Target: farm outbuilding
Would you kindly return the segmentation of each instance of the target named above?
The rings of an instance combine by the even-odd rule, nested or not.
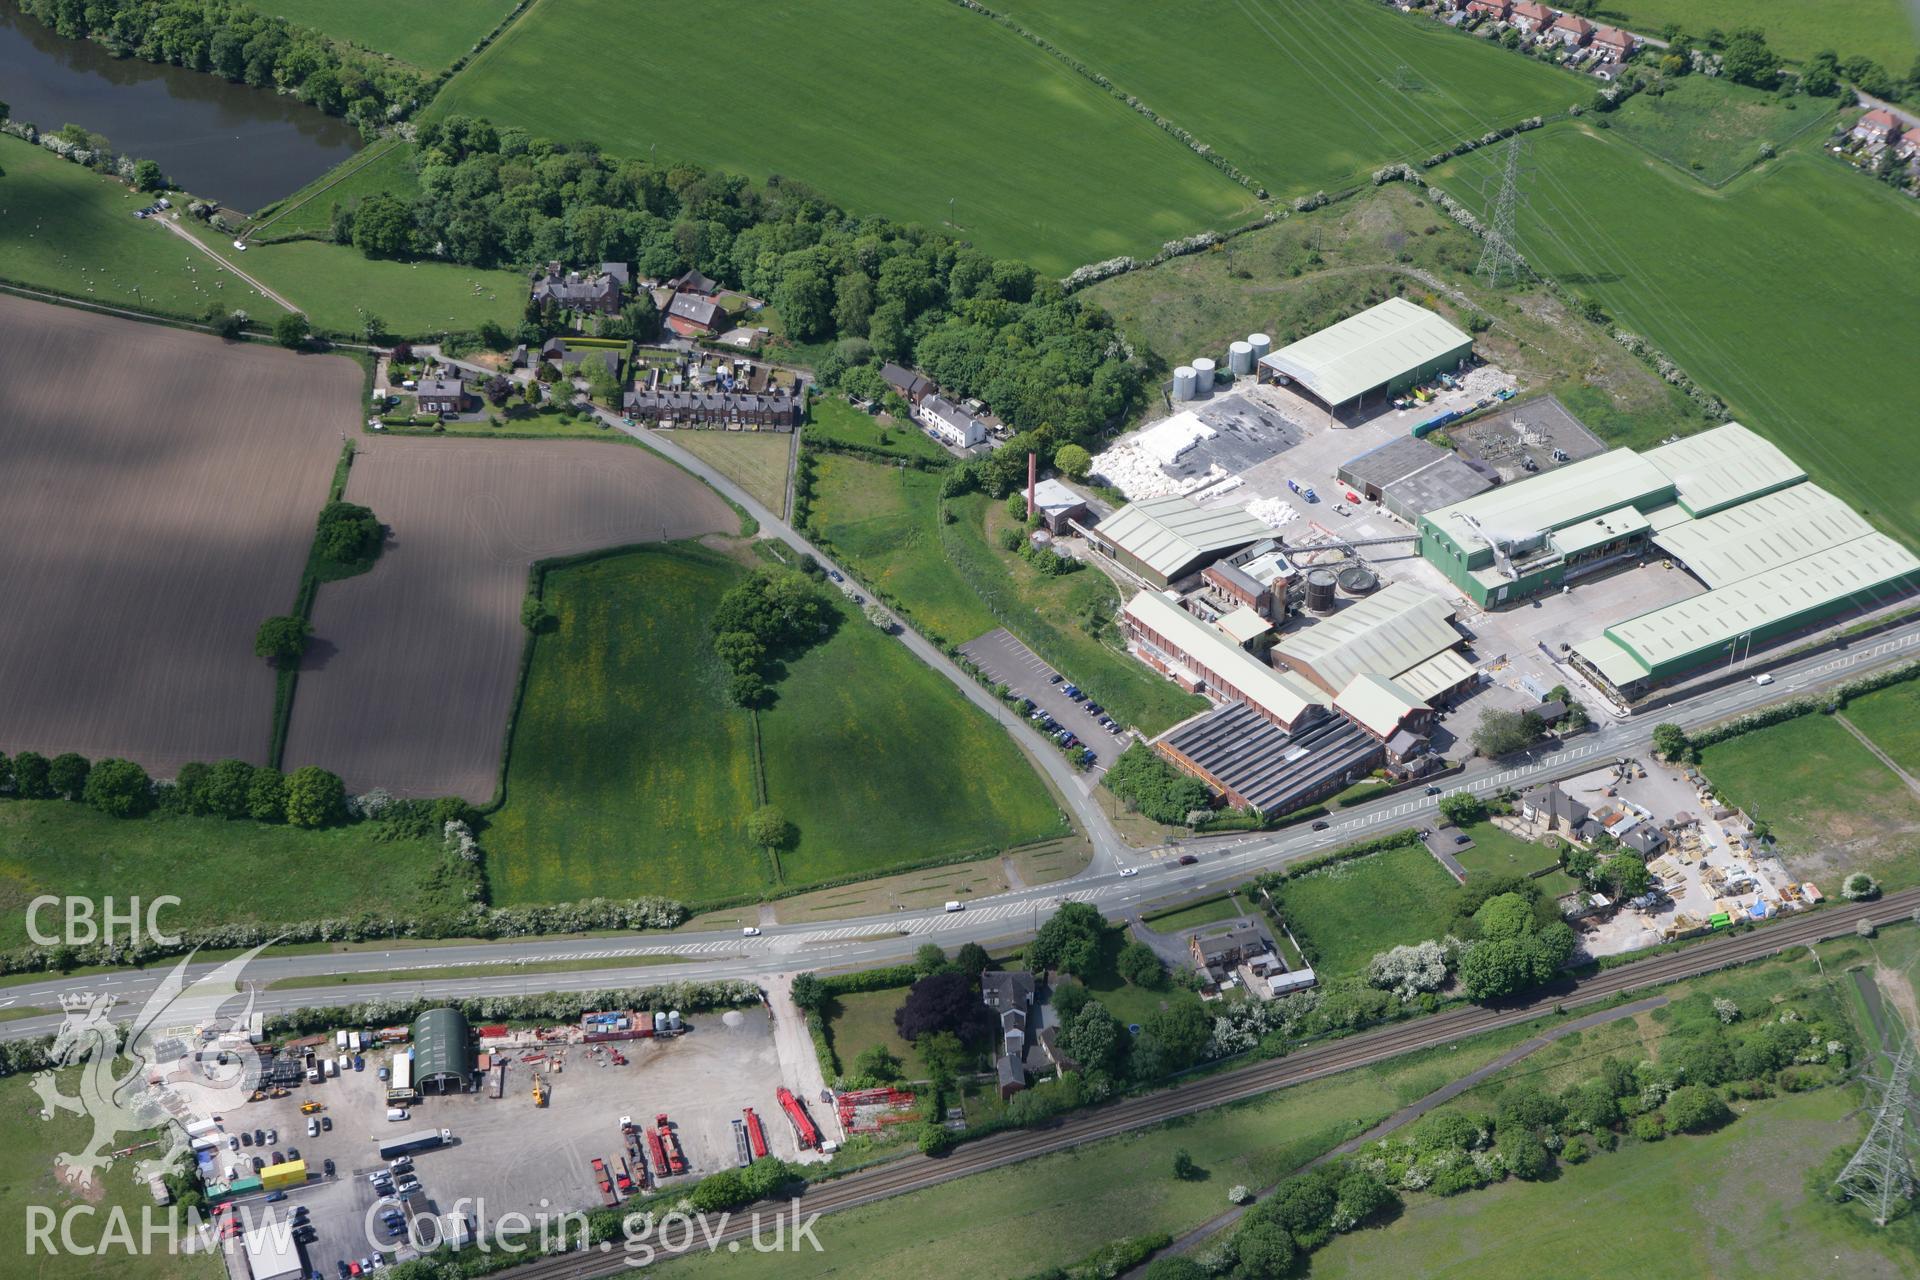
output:
[[[473,1034],[465,1016],[453,1008],[441,1007],[425,1011],[413,1024],[411,1033],[414,1049],[414,1085],[421,1093],[466,1091],[475,1081],[475,1055]]]
[[[1403,298],[1392,298],[1259,359],[1261,381],[1276,382],[1302,392],[1332,411],[1375,397],[1386,397],[1459,367],[1472,354],[1472,337],[1438,315]]]

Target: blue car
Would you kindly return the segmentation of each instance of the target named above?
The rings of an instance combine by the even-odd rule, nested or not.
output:
[[[274,1203],[284,1201],[288,1198],[286,1192],[282,1191],[276,1191],[266,1196],[265,1203]]]
[[[365,1061],[364,1057],[360,1055],[356,1055],[353,1060],[353,1069],[358,1072],[364,1070]]]

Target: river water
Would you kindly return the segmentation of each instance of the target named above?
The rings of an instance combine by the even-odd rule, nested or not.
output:
[[[116,152],[157,162],[169,178],[194,194],[249,213],[292,192],[352,155],[362,143],[357,129],[290,97],[228,81],[218,76],[113,56],[99,43],[65,38],[0,0],[0,101],[10,104],[12,117],[51,132],[70,122],[106,136]]]

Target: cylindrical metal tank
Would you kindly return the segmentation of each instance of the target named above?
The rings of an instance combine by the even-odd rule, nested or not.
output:
[[[1247,342],[1252,352],[1252,359],[1257,362],[1261,358],[1270,353],[1272,345],[1270,336],[1264,333],[1256,333],[1249,335]]]
[[[1201,396],[1208,394],[1213,389],[1216,364],[1213,360],[1204,357],[1195,359],[1191,364],[1195,377],[1195,394]]]
[[[664,1032],[668,1029],[668,1014],[662,1011],[653,1013],[653,1024],[656,1034]]]
[[[1195,398],[1196,371],[1193,367],[1184,365],[1175,368],[1173,378],[1173,399],[1178,400],[1190,400]]]
[[[1244,341],[1235,341],[1229,347],[1229,369],[1237,376],[1249,374],[1253,367],[1253,350],[1251,345]]]
[[[1309,611],[1322,614],[1330,613],[1336,608],[1336,595],[1337,577],[1334,571],[1328,568],[1316,568],[1309,571],[1306,577],[1306,604]]]
[[[1354,565],[1341,570],[1338,575],[1339,586],[1351,595],[1364,595],[1376,590],[1379,584],[1377,575],[1369,568],[1359,565]]]
[[[677,1032],[683,1029],[682,1017],[680,1011],[674,1010],[667,1013],[667,1026],[669,1030]]]

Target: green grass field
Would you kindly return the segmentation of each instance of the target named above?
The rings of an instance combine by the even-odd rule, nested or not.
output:
[[[153,1249],[141,1248],[142,1209],[152,1212],[158,1226],[170,1211],[154,1208],[145,1182],[134,1179],[135,1157],[120,1158],[98,1175],[92,1191],[78,1191],[57,1177],[54,1153],[79,1149],[94,1133],[91,1117],[60,1114],[49,1120],[41,1120],[41,1101],[32,1089],[32,1078],[23,1074],[0,1079],[0,1255],[9,1259],[7,1275],[35,1280],[211,1280],[228,1275],[217,1253],[172,1253],[159,1236]],[[61,1245],[57,1224],[50,1248],[42,1241],[29,1254],[31,1214],[42,1206],[71,1225],[72,1252]],[[115,1134],[113,1147],[133,1146],[161,1136],[158,1132]],[[57,1084],[70,1097],[81,1089],[78,1070],[61,1073]],[[123,1216],[131,1235],[108,1233],[116,1215]],[[69,1219],[60,1216],[79,1208]]]
[[[962,236],[994,254],[1020,257],[1053,274],[1118,254],[1152,253],[1167,239],[1251,217],[1253,195],[1146,120],[1039,49],[977,15],[940,0],[842,0],[824,22],[818,6],[790,0],[661,0],[625,8],[616,22],[592,0],[544,0],[441,91],[431,111],[478,114],[560,140],[590,139],[617,154],[690,160],[761,180],[776,173],[806,182],[851,209],[933,226],[954,223]],[[702,59],[698,90],[683,82],[690,69],[681,50],[691,29],[725,33],[724,57]],[[563,86],[552,79],[556,67],[567,67]]]
[[[490,817],[485,839],[490,884],[495,902],[564,901],[590,896],[665,893],[700,901],[729,897],[768,886],[769,870],[745,837],[744,823],[755,802],[750,718],[724,702],[722,673],[707,644],[707,618],[716,596],[744,572],[731,560],[697,548],[678,546],[602,559],[548,573],[544,596],[559,618],[557,628],[538,639],[509,751],[504,805]]]
[[[678,430],[666,434],[670,441],[703,460],[734,481],[777,516],[786,515],[787,478],[793,444],[791,434],[772,432],[738,432],[699,430]]]
[[[415,263],[368,259],[349,246],[307,241],[255,245],[243,254],[232,250],[230,240],[196,224],[195,233],[224,256],[307,313],[317,330],[363,341],[367,315],[377,316],[393,336],[435,340],[450,330],[471,330],[490,319],[509,329],[519,324],[525,304],[526,282],[518,273],[430,261]]]
[[[168,893],[183,899],[180,906],[161,915],[163,926],[203,927],[229,922],[281,923],[347,915],[374,908],[405,914],[435,901],[429,879],[441,859],[437,840],[380,843],[368,827],[350,826],[315,832],[250,822],[188,817],[117,820],[86,806],[63,801],[0,801],[0,950],[28,945],[24,910],[35,896],[49,894],[150,899]]]
[[[1471,875],[1526,875],[1544,868],[1557,865],[1556,855],[1544,845],[1518,838],[1487,821],[1462,828],[1474,840],[1474,847],[1457,853],[1456,857]],[[1543,877],[1543,888],[1551,887],[1557,894],[1563,878]]]
[[[884,421],[850,404],[841,396],[830,393],[814,399],[804,433],[806,440],[847,445],[903,457],[945,460],[952,456],[914,424],[896,424],[889,418]]]
[[[1817,713],[1748,733],[1709,747],[1702,752],[1702,768],[1726,801],[1768,821],[1791,867],[1813,879],[1830,893],[1838,889],[1838,876],[1854,869],[1868,869],[1892,889],[1920,881],[1920,862],[1910,854],[1912,836],[1920,830],[1920,804],[1897,777],[1837,721]]]
[[[505,801],[484,836],[496,902],[563,901],[597,895],[660,893],[704,903],[776,888],[767,860],[745,840],[744,820],[756,803],[751,719],[724,702],[722,673],[708,646],[708,616],[718,595],[745,572],[737,562],[705,548],[685,545],[636,551],[552,571],[545,590],[559,626],[538,640],[509,754]],[[960,702],[959,693],[848,607],[837,635],[791,664],[759,722],[767,795],[800,830],[796,846],[782,855],[780,890],[865,875],[1059,834],[1063,822],[1039,779],[990,719]]]
[[[1806,1194],[1802,1181],[1830,1152],[1860,1131],[1855,1090],[1827,1089],[1748,1105],[1743,1116],[1717,1133],[1628,1146],[1576,1166],[1563,1166],[1550,1184],[1510,1180],[1456,1197],[1408,1196],[1405,1212],[1384,1227],[1341,1236],[1311,1257],[1314,1280],[1399,1274],[1427,1277],[1552,1275],[1687,1280],[1710,1275],[1796,1280],[1806,1274],[1810,1256],[1835,1273],[1881,1276],[1912,1274],[1911,1229],[1884,1233],[1847,1221],[1844,1211]]]
[[[332,38],[390,56],[432,71],[444,68],[466,53],[510,12],[517,0],[436,0],[429,11],[419,7],[393,4],[386,0],[251,0],[253,7],[322,32]]]
[[[1821,50],[1834,50],[1843,59],[1858,54],[1868,55],[1896,76],[1904,73],[1920,50],[1920,22],[1911,8],[1896,0],[1829,0],[1814,6],[1797,0],[1607,0],[1593,20],[1625,25],[1657,37],[1665,24],[1674,23],[1690,34],[1701,35],[1715,27],[1726,33],[1748,26],[1764,30],[1770,46],[1785,59],[1802,60]]]
[[[1315,970],[1331,977],[1360,974],[1378,952],[1440,936],[1449,922],[1455,881],[1424,848],[1417,845],[1350,859],[1287,881],[1278,895],[1284,918]]]
[[[904,1063],[910,1078],[918,1072],[920,1064],[911,1044],[900,1037],[894,1025],[894,1014],[905,999],[908,990],[903,987],[835,996],[828,1023],[835,1051],[845,1069],[851,1071],[853,1063],[860,1053],[875,1045],[884,1046]]]
[[[961,644],[1001,625],[942,555],[937,511],[941,474],[868,462],[847,456],[821,455],[818,460],[808,528],[816,529],[874,585],[899,602],[900,611],[950,644]]]
[[[386,192],[410,200],[418,194],[418,183],[411,167],[412,147],[402,139],[387,139],[357,154],[265,211],[253,233],[268,240],[298,234],[325,235],[330,225],[334,205],[351,207],[364,196]]]
[[[1920,469],[1920,437],[1902,427],[1920,394],[1920,361],[1894,359],[1856,373],[1858,334],[1871,334],[1890,351],[1920,347],[1920,205],[1814,152],[1791,152],[1715,192],[1663,163],[1580,125],[1557,125],[1532,135],[1530,199],[1519,215],[1519,245],[1537,267],[1599,302],[1623,324],[1660,344],[1701,383],[1727,401],[1734,416],[1780,445],[1820,483],[1842,495],[1892,532],[1920,541],[1920,492],[1904,479]],[[1482,207],[1476,184],[1498,160],[1489,150],[1438,169],[1438,182],[1472,207]]]
[[[1920,683],[1909,681],[1875,691],[1861,697],[1850,699],[1844,710],[1845,718],[1868,736],[1903,769],[1920,777]]]
[[[0,135],[0,275],[2,280],[94,301],[196,319],[216,300],[270,321],[281,310],[219,271],[214,263],[154,223],[135,219],[131,213],[147,202],[119,182],[73,164],[20,139]]]
[[[1203,141],[1276,194],[1289,196],[1350,186],[1385,163],[1419,161],[1463,139],[1592,97],[1590,88],[1569,74],[1458,35],[1426,20],[1356,0],[1277,0],[1230,5],[1191,0],[1113,4],[1095,0],[1008,0],[1001,11],[1066,50]]]
[[[1824,136],[1837,113],[1837,102],[1799,97],[1784,98],[1734,83],[1722,77],[1689,76],[1678,79],[1662,95],[1638,94],[1608,118],[1613,134],[1633,141],[1710,184],[1721,184],[1757,161],[1762,141],[1780,149],[1799,136]]]
[[[1189,255],[1102,282],[1086,290],[1139,344],[1151,348],[1169,366],[1206,353],[1225,361],[1227,344],[1252,332],[1267,332],[1282,344],[1354,314],[1396,290],[1466,327],[1478,316],[1494,322],[1475,338],[1476,350],[1533,388],[1550,389],[1587,425],[1615,444],[1652,445],[1671,433],[1695,431],[1705,424],[1684,398],[1545,288],[1493,291],[1474,276],[1481,245],[1408,184],[1389,184],[1311,213],[1289,217],[1205,254]]]
[[[943,677],[913,656],[902,644],[867,623],[856,608],[837,595],[843,616],[838,635],[792,663],[771,710],[760,715],[767,794],[800,830],[796,845],[780,855],[783,882],[811,884],[942,859],[969,851],[983,856],[1011,846],[1067,834],[1065,821],[1032,766],[996,721],[964,700]]]

